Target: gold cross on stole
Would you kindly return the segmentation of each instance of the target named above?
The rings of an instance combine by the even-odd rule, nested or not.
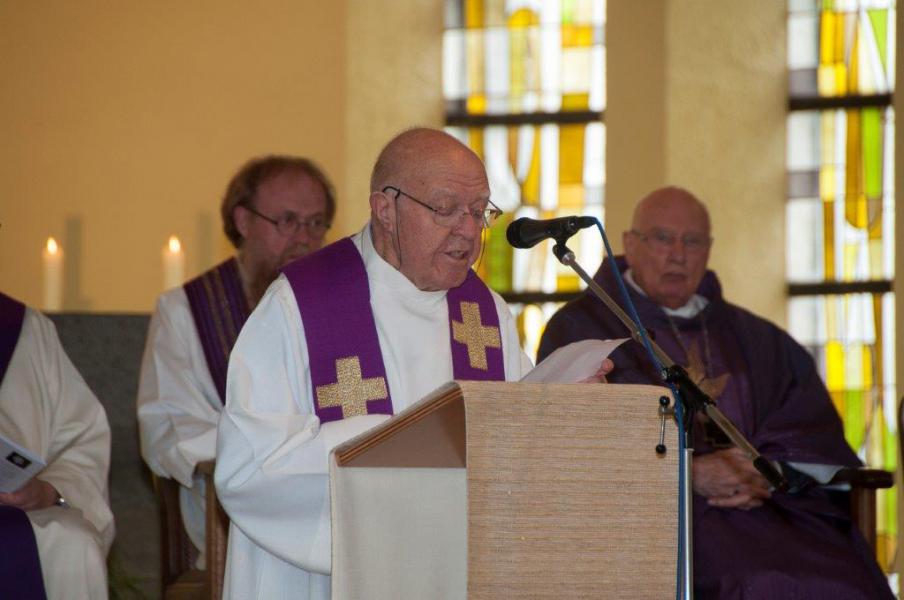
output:
[[[367,414],[367,401],[387,398],[386,380],[382,377],[363,379],[359,358],[355,356],[336,360],[337,382],[317,387],[316,394],[321,408],[340,406],[343,414],[343,418]]]
[[[453,320],[452,325],[454,340],[467,346],[470,367],[486,371],[488,367],[486,348],[495,348],[501,348],[501,341],[499,329],[493,326],[482,326],[479,304],[474,302],[460,302],[462,318],[461,322]]]
[[[688,360],[687,372],[692,381],[697,384],[700,389],[711,398],[715,401],[722,394],[728,383],[730,378],[729,372],[716,377],[711,378],[707,376],[706,366],[700,354],[699,347],[696,341],[691,343],[686,352]]]

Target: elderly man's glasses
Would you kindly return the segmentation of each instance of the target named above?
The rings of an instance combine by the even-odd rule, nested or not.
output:
[[[637,236],[656,250],[665,252],[671,250],[679,239],[674,233],[659,229],[653,229],[645,233],[633,230],[630,233]],[[680,241],[687,253],[701,253],[708,249],[712,242],[712,238],[701,234],[686,234],[680,237]]]
[[[316,238],[323,237],[332,224],[324,216],[315,216],[311,218],[302,220],[295,213],[288,213],[276,219],[266,216],[247,204],[241,204],[245,209],[260,218],[274,225],[279,233],[284,236],[288,237],[297,234],[303,226],[309,235]]]
[[[488,228],[496,221],[503,211],[488,201],[489,206],[482,209],[467,209],[455,206],[446,206],[434,207],[408,194],[396,187],[386,185],[381,192],[385,193],[389,190],[395,192],[396,201],[400,196],[404,196],[427,209],[433,212],[434,223],[443,227],[455,227],[464,215],[468,216],[483,228]]]

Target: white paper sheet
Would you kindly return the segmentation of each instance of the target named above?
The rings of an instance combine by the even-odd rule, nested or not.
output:
[[[566,345],[556,350],[520,380],[524,383],[577,383],[594,375],[598,370],[603,359],[609,356],[615,349],[630,338],[622,338],[611,340],[588,339]]]

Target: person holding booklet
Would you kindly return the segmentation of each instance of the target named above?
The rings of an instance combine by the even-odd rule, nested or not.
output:
[[[21,600],[66,598],[107,599],[106,557],[114,536],[114,524],[108,494],[111,435],[105,412],[63,350],[54,326],[45,316],[0,293],[0,482],[0,597]]]
[[[473,152],[450,135],[436,130],[417,128],[399,134],[381,151],[370,178],[370,222],[358,233],[288,265],[268,290],[240,333],[230,359],[225,405],[220,422],[215,480],[219,497],[231,520],[224,597],[229,598],[330,598],[331,549],[328,456],[331,448],[387,419],[449,380],[519,380],[532,366],[521,349],[514,320],[502,298],[492,291],[470,270],[480,253],[482,232],[501,212],[491,202],[485,167]],[[613,366],[604,359],[592,380],[600,380]]]

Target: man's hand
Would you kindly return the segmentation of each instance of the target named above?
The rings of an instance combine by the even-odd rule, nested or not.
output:
[[[757,471],[748,457],[739,448],[730,448],[693,458],[693,487],[695,492],[707,498],[710,505],[725,508],[737,508],[745,510],[761,506],[764,500],[771,497],[768,481]]]
[[[591,376],[580,381],[579,383],[606,383],[606,376],[613,370],[615,366],[612,360],[605,358],[601,363],[597,371]]]
[[[18,490],[10,493],[0,493],[0,504],[14,506],[26,511],[38,510],[55,505],[58,496],[57,491],[53,486],[46,482],[36,478],[33,478]]]

